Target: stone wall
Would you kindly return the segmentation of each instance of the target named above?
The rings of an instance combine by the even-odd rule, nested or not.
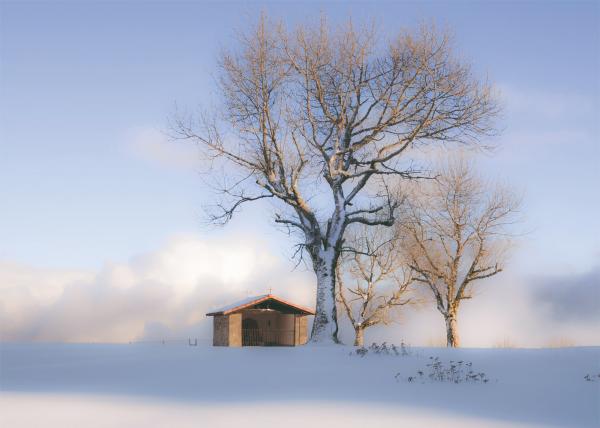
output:
[[[229,346],[229,316],[217,315],[213,317],[213,346]]]

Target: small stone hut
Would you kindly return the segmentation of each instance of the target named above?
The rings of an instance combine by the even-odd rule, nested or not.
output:
[[[314,315],[314,311],[279,298],[271,294],[248,298],[205,315],[213,317],[213,346],[295,346],[307,343],[308,333],[307,316]]]

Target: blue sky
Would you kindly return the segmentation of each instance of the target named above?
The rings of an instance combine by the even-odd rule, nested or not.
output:
[[[488,161],[492,169],[526,191],[527,214],[540,244],[536,249],[554,263],[559,254],[566,265],[585,266],[600,255],[596,232],[600,229],[598,193],[599,29],[597,4],[570,2],[354,3],[227,3],[127,2],[122,3],[9,2],[1,5],[0,187],[3,210],[0,226],[0,257],[49,266],[98,266],[106,259],[121,258],[158,245],[170,234],[200,231],[203,200],[209,197],[192,168],[166,168],[136,157],[128,145],[136,130],[163,130],[174,103],[193,106],[211,99],[215,51],[234,42],[234,34],[262,10],[290,22],[326,13],[331,20],[371,18],[381,23],[384,33],[403,26],[413,26],[423,20],[453,29],[458,49],[473,62],[475,68],[519,99],[517,111],[505,110],[502,152]],[[544,135],[547,141],[506,141],[511,137],[526,138]]]
[[[166,143],[160,134],[175,103],[186,106],[207,105],[213,96],[215,55],[221,47],[232,46],[236,29],[242,29],[262,11],[289,24],[325,13],[331,21],[375,19],[384,34],[430,21],[453,30],[458,51],[472,62],[476,72],[496,83],[502,94],[505,112],[498,125],[505,131],[495,141],[500,147],[495,154],[481,157],[481,166],[488,175],[507,181],[525,194],[526,235],[516,252],[512,269],[522,277],[577,274],[596,269],[600,255],[600,148],[600,10],[597,2],[312,2],[237,3],[171,2],[45,2],[0,2],[0,261],[51,269],[96,269],[158,249],[173,236],[231,237],[239,233],[258,235],[277,257],[285,259],[293,243],[272,227],[260,206],[249,209],[225,229],[208,229],[202,223],[202,206],[212,198],[199,176],[193,148]]]

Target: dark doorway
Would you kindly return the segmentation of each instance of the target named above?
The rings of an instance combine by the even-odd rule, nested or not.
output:
[[[254,319],[250,318],[246,318],[242,320],[242,346],[259,346],[263,344],[262,336],[259,329],[258,322]]]

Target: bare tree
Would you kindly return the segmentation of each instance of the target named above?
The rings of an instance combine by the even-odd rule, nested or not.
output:
[[[237,49],[221,54],[219,64],[221,110],[218,115],[178,115],[173,122],[174,137],[197,142],[216,165],[221,165],[225,174],[220,191],[223,197],[212,214],[212,221],[224,224],[246,202],[268,199],[274,202],[274,221],[298,237],[298,255],[309,254],[316,277],[316,313],[311,336],[311,342],[337,341],[335,273],[346,228],[355,223],[373,226],[393,226],[398,203],[388,191],[386,181],[388,177],[413,178],[421,175],[405,154],[413,146],[449,142],[476,144],[479,137],[492,131],[492,120],[497,110],[489,85],[475,80],[467,66],[453,56],[448,37],[426,26],[414,33],[405,32],[384,43],[378,42],[373,28],[354,29],[352,24],[332,32],[323,18],[318,26],[301,26],[292,31],[272,24],[263,16],[254,28],[240,36]]]
[[[473,297],[474,286],[482,280],[502,272],[510,241],[509,228],[517,219],[517,213],[520,203],[514,193],[504,187],[487,183],[477,175],[467,161],[448,162],[441,168],[439,176],[426,185],[416,189],[410,202],[406,205],[407,209],[405,221],[398,226],[404,238],[404,246],[410,266],[416,274],[415,280],[427,286],[434,298],[438,309],[445,319],[447,335],[447,347],[457,347],[460,343],[457,328],[457,316],[462,301]]]
[[[398,308],[411,302],[407,295],[408,289],[413,281],[412,273],[403,262],[398,240],[392,228],[384,228],[362,227],[359,232],[351,233],[347,239],[348,247],[344,246],[342,261],[338,267],[339,300],[355,331],[354,346],[364,346],[364,330],[377,324],[390,324],[394,319]],[[346,272],[353,285],[345,287],[342,278]]]

